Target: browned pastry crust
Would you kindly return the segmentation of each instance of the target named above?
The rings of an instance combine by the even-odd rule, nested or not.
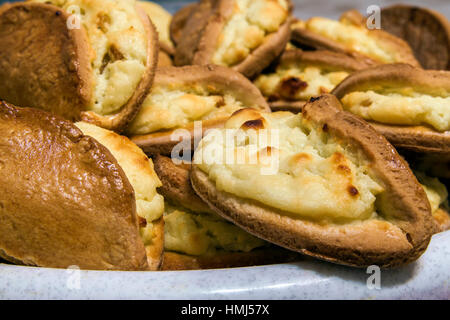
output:
[[[185,25],[190,16],[194,11],[196,7],[197,3],[192,3],[183,7],[174,14],[171,21],[170,28],[170,36],[172,41],[175,45],[175,47],[178,43],[181,37],[182,32]]]
[[[203,0],[196,6],[195,11],[191,14],[186,22],[177,45],[174,60],[175,65],[179,66],[188,65],[204,65],[212,63],[212,58],[217,42],[226,23],[233,13],[234,1],[222,0]],[[241,73],[247,77],[252,78],[256,76],[281,54],[290,38],[290,27],[292,19],[288,18],[286,22],[279,27],[278,31],[268,35],[264,42],[252,52],[242,61],[231,68]]]
[[[450,73],[443,71],[431,71],[412,67],[406,64],[394,64],[390,65],[382,65],[353,73],[336,87],[332,93],[341,99],[347,94],[353,91],[361,91],[370,90],[370,88],[397,87],[410,87],[420,93],[424,93],[432,95],[438,95],[443,91],[450,91]],[[394,145],[398,147],[418,152],[431,153],[437,153],[443,155],[450,155],[450,132],[439,132],[429,127],[421,126],[404,126],[388,125],[379,123],[371,122],[377,131],[383,135]]]
[[[0,9],[0,45],[2,49],[0,53],[0,97],[18,105],[38,108],[53,112],[58,115],[73,121],[82,119],[108,129],[119,131],[123,130],[136,114],[151,85],[157,61],[158,48],[156,31],[146,15],[138,9],[148,35],[148,45],[147,68],[133,95],[117,114],[106,116],[84,111],[92,95],[93,85],[91,76],[92,72],[90,64],[90,47],[84,29],[68,29],[66,23],[69,15],[56,6],[41,3],[27,2],[20,2],[13,4],[5,4]]]
[[[162,270],[181,270],[204,269],[236,267],[259,265],[277,263],[300,260],[299,255],[281,248],[269,247],[255,249],[249,252],[234,252],[218,251],[211,254],[199,256],[191,256],[184,254],[168,251],[164,252],[163,264]],[[162,186],[157,190],[163,195],[166,200],[196,212],[215,214],[196,194],[192,188],[189,176],[191,166],[188,164],[182,164],[176,165],[170,158],[159,155],[154,156],[154,165],[155,171],[162,182]]]
[[[367,68],[371,66],[363,60],[355,59],[345,54],[326,50],[308,51],[304,51],[297,49],[291,49],[285,51],[280,58],[277,66],[290,64],[299,65],[313,66],[328,70],[353,72]],[[305,105],[306,101],[291,101],[270,97],[269,104],[272,111],[290,111],[294,113],[301,112],[302,107]]]
[[[435,11],[430,9],[407,5],[395,5],[382,9],[381,13],[382,17],[382,29],[408,42],[418,60],[425,69],[446,70],[450,70],[450,22],[445,16]]]
[[[450,230],[450,213],[444,208],[439,208],[433,215],[435,221],[437,225],[438,231],[436,232],[443,232],[449,230]]]
[[[169,85],[175,87],[179,85],[192,86],[204,86],[211,94],[220,95],[230,94],[246,106],[254,106],[259,109],[270,112],[270,108],[258,89],[247,79],[240,74],[227,68],[218,66],[209,65],[207,66],[195,66],[173,67],[162,68],[157,70],[154,81],[154,86],[160,85],[165,86]],[[171,155],[173,147],[185,139],[187,137],[179,137],[176,139],[172,139],[172,135],[176,129],[172,130],[160,131],[144,135],[137,135],[131,136],[131,140],[144,150],[148,154],[158,154]],[[215,119],[213,120],[202,121],[202,131],[201,136],[208,129],[222,127],[226,119]],[[202,136],[194,137],[194,124],[193,123],[183,128],[190,131],[191,149],[195,140],[199,142]]]
[[[123,170],[108,149],[91,137],[83,135],[81,131],[70,122],[59,118],[40,110],[28,108],[17,108],[2,102],[0,109],[0,129],[2,133],[0,144],[0,256],[13,262],[19,261],[27,265],[64,268],[76,265],[83,269],[128,270],[145,270],[149,268],[143,243],[139,235],[134,191]]]
[[[237,197],[233,195],[216,189],[214,184],[203,171],[194,165],[191,174],[191,182],[196,193],[219,214],[251,233],[283,247],[332,262],[354,266],[362,267],[374,264],[384,267],[391,267],[405,264],[414,261],[424,252],[435,229],[435,225],[431,215],[431,210],[425,192],[405,162],[391,145],[369,125],[361,119],[341,110],[338,100],[333,95],[325,95],[305,106],[302,112],[304,117],[316,124],[318,128],[324,128],[343,143],[363,152],[372,165],[372,169],[378,180],[385,190],[379,198],[388,212],[381,213],[385,220],[372,219],[348,224],[323,224],[303,219],[296,219],[276,209],[264,205],[258,202]]]
[[[317,50],[328,50],[343,53],[349,55],[370,65],[380,64],[380,61],[377,61],[361,53],[349,50],[346,46],[335,41],[303,28],[295,28],[291,33],[291,41],[296,45],[302,48]],[[378,38],[395,48],[396,51],[401,54],[403,63],[407,63],[415,66],[420,67],[419,63],[415,58],[411,50],[411,49],[405,41],[393,35],[382,30],[371,30],[370,32]],[[358,26],[358,22],[362,21],[357,14],[357,12],[352,10],[353,11],[348,12],[341,17],[341,21],[346,20],[357,26]]]

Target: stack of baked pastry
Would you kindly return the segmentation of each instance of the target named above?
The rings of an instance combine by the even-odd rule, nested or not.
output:
[[[289,0],[201,0],[179,10],[173,17],[157,4],[132,0],[32,0],[0,6],[0,225],[0,258],[14,264],[61,268],[76,265],[83,269],[122,270],[171,270],[234,267],[295,261],[307,256],[354,267],[394,267],[413,262],[424,253],[433,234],[450,229],[446,184],[450,176],[450,70],[450,22],[432,10],[407,6],[383,8],[381,29],[374,28],[357,10],[344,13],[339,21],[318,17],[303,21],[292,17],[293,5]]]

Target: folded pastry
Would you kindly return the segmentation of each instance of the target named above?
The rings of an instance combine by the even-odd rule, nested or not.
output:
[[[194,2],[184,6],[173,15],[169,28],[170,32],[170,37],[172,41],[175,45],[177,45],[181,37],[182,31],[185,25],[191,14],[195,12],[195,9],[197,5],[198,4]]]
[[[157,61],[158,45],[157,34],[147,15],[137,7],[135,0],[34,0],[29,2],[21,2],[3,5],[0,11],[0,98],[18,105],[45,109],[70,120],[82,119],[106,128],[121,131],[135,116],[151,85]]]
[[[311,49],[324,49],[349,54],[356,58],[364,60],[367,63],[376,64],[399,63],[406,63],[416,66],[420,66],[408,44],[403,40],[382,30],[374,29],[368,29],[366,25],[355,23],[355,21],[344,16],[338,21],[320,17],[313,17],[306,21],[297,28],[292,30],[291,41],[302,48]]]
[[[112,132],[86,123],[74,124],[41,110],[30,108],[18,108],[3,102],[0,107],[0,199],[0,257],[15,263],[35,266],[64,268],[75,265],[83,269],[132,270],[154,270],[160,267],[163,248],[163,222],[164,200],[155,190],[161,183],[154,171],[152,163],[139,148],[127,139]]]
[[[280,55],[289,39],[291,18],[290,17],[291,6],[289,0],[201,0],[196,7],[186,22],[176,47],[174,62],[176,66],[214,64],[232,68],[250,78],[254,77],[270,64],[274,59]]]
[[[157,155],[155,159],[155,170],[162,182],[162,186],[157,190],[163,195],[166,202],[164,217],[165,223],[165,248],[163,270],[202,269],[247,266],[285,262],[299,257],[293,253],[273,246],[266,242],[251,235],[222,218],[212,211],[195,193],[191,187],[189,178],[190,164],[176,164],[168,157]]]
[[[138,1],[139,6],[142,8],[149,17],[151,21],[154,25],[158,33],[159,46],[161,50],[170,55],[173,55],[175,51],[174,45],[170,37],[170,32],[169,30],[172,18],[172,15],[161,6],[159,4],[149,1]]]
[[[194,144],[195,121],[201,121],[201,129],[198,133],[199,140],[205,130],[223,125],[227,118],[236,110],[247,107],[269,111],[269,106],[259,91],[250,81],[240,74],[228,68],[211,66],[193,66],[161,68],[157,70],[151,92],[147,97],[139,113],[130,125],[127,132],[134,142],[138,145],[148,154],[160,154],[170,155],[173,147],[187,137],[176,135],[178,129],[183,129]]]
[[[291,49],[284,52],[273,71],[261,74],[254,80],[254,84],[258,87],[269,102],[272,111],[278,111],[283,110],[295,112],[301,111],[301,107],[312,97],[316,97],[322,94],[331,92],[335,87],[350,74],[355,71],[367,68],[369,65],[360,60],[355,59],[345,54],[323,50],[315,51],[304,51],[297,49]]]
[[[450,23],[448,19],[440,13],[430,9],[407,5],[395,5],[385,8],[381,10],[382,22],[382,28],[388,32],[396,36],[405,40],[411,47],[417,59],[424,68],[436,70],[450,70]]]
[[[332,262],[361,267],[375,264],[381,267],[391,267],[401,265],[415,260],[424,252],[435,229],[429,202],[423,189],[409,168],[408,164],[400,157],[392,145],[363,120],[342,110],[337,99],[331,95],[324,95],[303,106],[302,113],[297,115],[287,112],[266,113],[245,109],[235,113],[227,122],[224,129],[204,137],[195,152],[191,180],[194,190],[216,212],[252,234],[283,247]],[[233,131],[240,137],[233,138]],[[231,136],[232,143],[224,135]],[[270,138],[260,139],[264,134]]]
[[[420,152],[431,153],[438,153],[444,156],[450,155],[450,73],[446,71],[432,71],[415,68],[405,64],[393,64],[380,66],[356,72],[347,78],[332,91],[342,102],[344,109],[360,116],[367,120],[395,146]]]
[[[429,200],[433,217],[437,226],[437,232],[442,232],[450,229],[450,216],[448,202],[448,192],[446,186],[443,184],[436,178],[431,177],[422,172],[418,171],[414,171],[415,175],[425,190],[428,200]]]

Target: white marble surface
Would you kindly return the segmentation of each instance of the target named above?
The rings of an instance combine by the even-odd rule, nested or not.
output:
[[[427,251],[417,262],[396,270],[381,270],[381,289],[368,289],[366,282],[369,276],[365,271],[331,264],[311,259],[297,263],[256,267],[214,270],[165,272],[133,272],[79,271],[79,283],[73,270],[50,269],[5,265],[0,265],[0,299],[188,299],[348,299],[450,299],[450,232],[434,235]]]

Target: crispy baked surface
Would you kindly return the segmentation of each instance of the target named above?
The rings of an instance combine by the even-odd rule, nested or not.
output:
[[[430,9],[406,5],[396,5],[381,9],[381,14],[383,18],[382,23],[382,28],[392,34],[407,41],[421,65],[426,69],[439,70],[449,70],[450,66],[450,23],[447,18],[438,12]]]
[[[191,66],[162,68],[157,71],[152,90],[144,102],[141,110],[126,132],[135,143],[141,147],[148,154],[154,154],[158,153],[170,155],[173,147],[181,141],[181,137],[175,136],[172,140],[172,135],[176,129],[185,129],[192,138],[194,134],[194,121],[202,121],[203,132],[210,128],[222,126],[225,119],[238,109],[246,107],[270,111],[269,106],[257,88],[247,79],[237,72],[225,67],[210,65],[206,66]]]
[[[337,139],[340,144],[366,158],[370,164],[366,171],[384,190],[377,195],[376,216],[339,223],[325,220],[321,222],[304,216],[295,215],[253,199],[248,194],[244,197],[225,191],[222,185],[199,165],[195,163],[191,176],[191,182],[198,195],[218,213],[251,233],[284,247],[330,261],[356,266],[365,266],[373,264],[388,267],[404,264],[415,260],[423,253],[435,228],[429,204],[424,190],[417,181],[406,163],[389,143],[366,123],[358,118],[340,110],[339,103],[333,96],[325,95],[312,103],[307,104],[303,110],[302,117],[312,125],[311,131],[319,132],[325,130],[327,139]]]
[[[133,189],[123,170],[111,153],[96,140],[85,135],[71,123],[36,109],[17,108],[2,102],[0,109],[0,127],[2,132],[0,146],[0,164],[1,178],[0,214],[2,222],[0,226],[0,255],[7,260],[19,261],[27,265],[64,268],[75,265],[83,269],[122,270],[147,270],[148,266],[143,243],[139,236],[135,197]]]
[[[338,85],[332,92],[343,102],[344,108],[356,113],[371,122],[377,130],[396,146],[421,152],[438,153],[445,155],[450,153],[450,135],[448,131],[450,127],[449,109],[450,93],[450,74],[445,71],[434,71],[419,69],[403,64],[395,64],[374,67],[354,73]]]
[[[407,63],[419,67],[420,66],[407,42],[382,30],[370,30],[363,24],[359,24],[354,20],[345,15],[338,21],[320,17],[314,17],[306,21],[303,25],[293,30],[291,38],[292,42],[300,46],[306,46],[307,48],[322,49],[345,53],[369,63],[375,64],[392,63]]]
[[[285,0],[270,1],[266,0],[251,1],[247,0],[235,0],[231,1],[219,0],[203,0],[198,4],[185,23],[180,40],[177,44],[174,62],[179,66],[193,64],[203,65],[212,63],[230,67],[250,78],[254,77],[272,62],[281,53],[289,39],[291,21],[290,17],[291,3]]]

